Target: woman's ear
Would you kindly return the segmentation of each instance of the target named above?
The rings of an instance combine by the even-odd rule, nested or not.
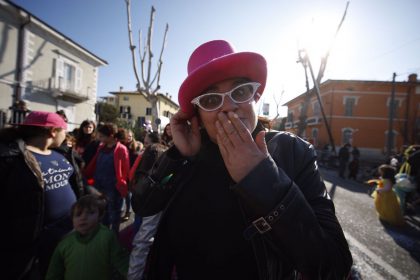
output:
[[[61,129],[57,128],[49,128],[49,137],[51,138],[55,138],[55,137],[59,131]]]

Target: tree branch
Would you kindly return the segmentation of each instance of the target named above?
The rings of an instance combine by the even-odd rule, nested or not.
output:
[[[345,10],[343,14],[342,18],[337,28],[333,38],[331,41],[330,45],[324,56],[324,57],[321,58],[321,62],[316,80],[318,84],[319,85],[323,77],[326,67],[329,56],[332,49],[336,40],[338,34],[345,19],[347,12],[348,7],[349,5],[349,1],[347,1]]]
[[[153,93],[156,93],[159,88],[160,90],[160,80],[161,70],[163,62],[162,58],[164,50],[166,46],[167,35],[169,27],[168,22],[166,25],[163,41],[161,51],[159,56],[158,67],[157,71],[151,83],[152,84],[153,84],[157,76],[157,86]]]
[[[147,44],[145,44],[144,50],[142,55],[141,47],[142,37],[142,32],[140,28],[139,33],[139,52],[141,67],[141,74],[143,85],[147,84],[146,83],[144,72],[144,63],[146,55]]]
[[[276,99],[275,94],[273,98],[276,105],[276,115],[273,119],[273,120],[278,118],[280,114],[279,111],[280,102],[284,94],[284,90],[282,90],[282,92],[280,94],[279,100]]]
[[[148,33],[147,43],[148,55],[148,59],[147,76],[145,86],[147,92],[150,93],[150,89],[151,85],[150,83],[151,65],[153,57],[152,47],[152,43],[153,27],[155,10],[154,6],[152,6],[150,15],[150,19]]]
[[[135,51],[134,51],[136,47],[133,43],[132,33],[131,24],[131,5],[130,0],[125,0],[126,3],[127,17],[128,34],[129,38],[129,46],[132,56],[132,61],[133,69],[135,76],[136,79],[138,83],[138,88],[136,89],[140,92],[141,92],[140,81],[137,69],[136,60]]]

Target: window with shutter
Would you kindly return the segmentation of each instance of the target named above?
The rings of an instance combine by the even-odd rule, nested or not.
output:
[[[60,57],[55,60],[55,83],[54,87],[60,90],[60,91],[81,92],[82,86],[82,78],[83,74],[82,69],[78,66],[72,61],[62,57]]]
[[[320,106],[318,102],[314,102],[316,103],[313,103],[313,114],[315,117],[319,117],[320,115]]]
[[[57,58],[55,61],[55,83],[54,87],[61,90],[65,87],[63,87],[64,73],[64,62],[61,58]]]
[[[80,67],[76,67],[75,85],[75,91],[79,93],[80,91],[81,93],[82,85],[82,77],[83,72],[81,68]]]
[[[345,101],[345,116],[353,116],[353,108],[355,104],[355,99],[353,98],[346,98]]]

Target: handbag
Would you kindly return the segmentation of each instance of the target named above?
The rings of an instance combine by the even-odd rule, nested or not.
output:
[[[406,161],[402,165],[399,171],[395,176],[396,183],[395,183],[394,187],[399,190],[406,192],[411,192],[416,189],[415,188],[415,184],[414,184],[411,176],[410,175],[411,168],[410,164]]]

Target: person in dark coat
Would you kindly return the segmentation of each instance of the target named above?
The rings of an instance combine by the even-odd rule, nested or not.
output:
[[[77,132],[76,137],[76,144],[74,148],[76,152],[78,152],[83,158],[87,165],[96,153],[96,149],[93,149],[89,150],[89,154],[85,155],[86,150],[88,145],[92,142],[97,142],[97,145],[94,145],[95,148],[97,148],[99,144],[99,141],[96,141],[96,124],[91,120],[84,120],[81,124]]]
[[[84,180],[83,175],[81,170],[84,168],[85,164],[81,156],[73,149],[74,137],[67,133],[66,138],[60,146],[52,149],[63,155],[71,164],[74,170],[74,171],[69,180],[73,190],[77,198],[79,198],[87,193]]]
[[[7,128],[0,131],[0,178],[2,178],[2,194],[0,198],[0,219],[4,226],[2,230],[2,241],[0,247],[0,256],[2,260],[2,279],[44,279],[49,263],[50,258],[60,239],[72,229],[70,214],[70,209],[76,198],[68,179],[73,174],[73,168],[68,160],[50,148],[59,146],[64,141],[67,125],[58,114],[46,112],[34,111],[26,116],[25,120],[16,127]]]
[[[174,145],[161,155],[150,172],[134,184],[132,205],[135,212],[144,217],[160,214],[160,222],[155,223],[156,232],[149,252],[145,279],[169,279],[175,271],[177,279],[294,279],[299,276],[305,279],[344,279],[348,276],[352,262],[351,253],[318,169],[314,147],[309,143],[294,135],[286,132],[267,132],[258,121],[255,104],[263,94],[267,75],[266,61],[260,54],[249,52],[235,52],[231,44],[220,39],[202,44],[194,51],[188,62],[188,75],[182,84],[178,94],[180,109],[170,120]]]
[[[359,161],[360,157],[360,153],[359,149],[355,146],[353,146],[351,154],[352,154],[352,158],[348,166],[349,172],[348,178],[351,179],[357,180],[357,176],[359,171],[359,166],[360,162]]]
[[[338,156],[339,164],[339,175],[341,178],[345,178],[345,174],[347,169],[347,165],[349,161],[350,157],[350,153],[349,148],[350,150],[351,145],[347,143],[344,146],[340,148]]]

